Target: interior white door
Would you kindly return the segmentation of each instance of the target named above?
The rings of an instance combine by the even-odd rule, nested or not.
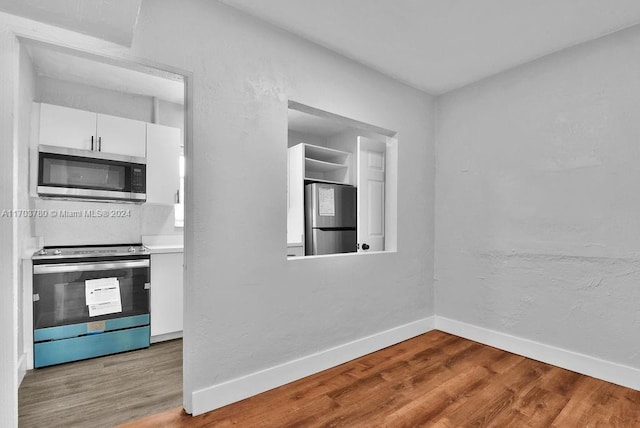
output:
[[[386,159],[386,144],[366,137],[358,137],[357,146],[357,182],[358,190],[357,194],[358,218],[357,222],[358,252],[377,251],[384,251],[385,227],[385,181]]]

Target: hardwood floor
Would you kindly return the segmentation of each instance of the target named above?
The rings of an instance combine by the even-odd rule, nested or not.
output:
[[[191,417],[178,408],[123,425],[122,428],[181,427],[419,427],[640,427],[640,392],[605,382],[441,332],[433,331],[350,362],[200,416]]]
[[[28,372],[19,389],[19,427],[110,427],[182,405],[182,339],[154,344],[145,349],[38,369]]]

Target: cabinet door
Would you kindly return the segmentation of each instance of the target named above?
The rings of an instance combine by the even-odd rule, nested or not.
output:
[[[91,142],[96,134],[96,113],[43,103],[42,102],[40,110],[40,136],[39,143],[41,144],[87,150],[91,150]]]
[[[166,126],[148,123],[147,129],[147,203],[163,204],[170,205],[177,202],[176,196],[180,186],[179,167],[179,163],[181,139],[180,129]]]
[[[183,253],[168,253],[166,254],[151,254],[151,293],[150,297],[151,315],[151,336],[156,336],[183,331]]]
[[[140,157],[146,157],[146,126],[145,122],[124,118],[102,114],[97,114],[97,133],[99,140],[99,144],[98,149],[103,152],[112,153]]]
[[[304,242],[304,177],[305,173],[304,166],[304,144],[299,144],[288,149],[288,189],[287,187],[288,197],[287,228],[287,244],[298,244],[302,245]]]

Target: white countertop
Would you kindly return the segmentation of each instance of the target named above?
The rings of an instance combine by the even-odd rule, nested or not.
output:
[[[149,250],[151,254],[174,253],[180,253],[184,252],[184,248],[182,244],[177,245],[144,245]]]
[[[183,237],[182,235],[154,235],[146,236],[142,235],[142,244],[153,254],[172,253],[179,253],[184,252]]]

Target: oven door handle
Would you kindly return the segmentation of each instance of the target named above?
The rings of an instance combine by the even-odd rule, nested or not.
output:
[[[142,259],[144,260],[139,260],[116,262],[91,262],[69,263],[34,265],[33,268],[34,274],[70,273],[77,272],[97,271],[118,269],[133,268],[142,268],[149,267],[150,263],[148,259]]]

